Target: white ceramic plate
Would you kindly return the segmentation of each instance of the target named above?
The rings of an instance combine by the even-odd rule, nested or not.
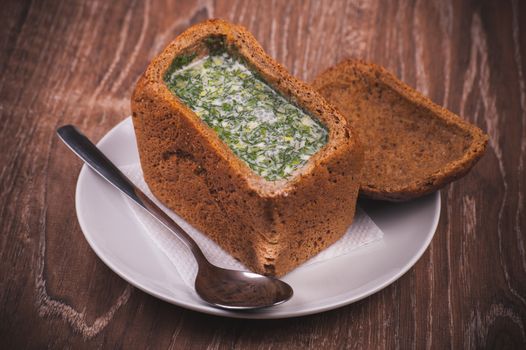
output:
[[[294,317],[316,313],[341,307],[371,295],[395,281],[414,265],[429,245],[437,226],[440,213],[440,196],[438,192],[429,196],[403,204],[368,201],[360,203],[384,233],[383,240],[357,249],[346,255],[321,263],[298,268],[283,278],[295,289],[292,300],[278,306],[254,312],[232,312],[213,307],[201,301],[197,294],[185,284],[167,257],[155,247],[117,190],[84,165],[78,180],[76,194],[76,209],[81,228],[92,249],[112,270],[133,285],[154,296],[171,303],[200,312],[229,317],[262,319]],[[131,118],[127,118],[111,130],[97,145],[118,166],[133,164],[139,161]]]

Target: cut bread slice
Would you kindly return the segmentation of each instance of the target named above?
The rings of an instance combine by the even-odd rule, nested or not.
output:
[[[479,128],[463,120],[453,113],[435,104],[430,100],[398,79],[380,66],[356,60],[346,60],[317,76],[313,83],[314,88],[340,111],[358,134],[364,146],[365,154],[362,183],[360,189],[362,195],[375,199],[394,201],[409,200],[436,191],[448,183],[461,177],[467,173],[484,153],[488,138]]]
[[[137,84],[131,102],[133,120],[141,163],[146,182],[156,197],[252,270],[270,275],[283,275],[339,239],[352,222],[360,183],[360,173],[363,162],[363,151],[356,137],[343,116],[308,85],[296,79],[264,52],[253,36],[242,27],[219,20],[210,20],[187,29],[154,58]],[[223,142],[214,129],[209,126],[167,87],[164,79],[174,65],[187,64],[218,49],[218,44],[242,61],[272,88],[321,123],[328,132],[327,143],[288,178],[271,182],[258,175]]]

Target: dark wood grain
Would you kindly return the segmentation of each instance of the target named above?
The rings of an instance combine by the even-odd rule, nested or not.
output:
[[[12,1],[2,2],[0,40],[0,344],[0,348],[209,348],[213,349],[366,348],[526,348],[526,217],[525,213],[526,107],[526,1],[408,1],[146,1]],[[488,152],[469,175],[442,190],[443,210],[437,233],[428,251],[408,273],[384,290],[360,302],[326,313],[294,319],[267,321],[241,321],[202,315],[162,302],[134,288],[110,271],[91,251],[80,230],[74,210],[75,181],[81,165],[57,139],[53,131],[64,122],[77,124],[96,140],[129,113],[129,99],[134,83],[151,58],[188,25],[212,17],[221,17],[248,26],[267,51],[298,77],[310,81],[320,72],[346,57],[358,57],[386,66],[401,79],[488,132],[491,137]]]

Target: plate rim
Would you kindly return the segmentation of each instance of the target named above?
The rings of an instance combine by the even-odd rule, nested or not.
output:
[[[189,304],[170,297],[145,286],[145,283],[142,283],[129,276],[116,264],[101,251],[89,231],[88,225],[84,217],[81,212],[83,206],[81,197],[79,193],[83,182],[92,171],[86,164],[83,164],[76,183],[75,200],[76,215],[82,232],[91,249],[95,252],[99,259],[115,273],[127,282],[146,293],[167,302],[186,309],[212,315],[232,318],[251,319],[281,319],[305,316],[324,312],[345,306],[366,298],[371,295],[376,293],[393,283],[400,278],[411,269],[422,256],[429,246],[436,232],[440,218],[441,210],[441,201],[440,190],[431,194],[435,206],[433,216],[433,220],[422,244],[419,249],[404,265],[404,267],[385,281],[363,292],[357,296],[344,298],[318,307],[315,306],[297,311],[293,311],[283,314],[274,314],[271,312],[262,313],[252,312],[235,312],[217,308],[203,302],[202,304]],[[132,123],[130,115],[113,127],[96,143],[98,147],[104,145],[118,130],[124,123]]]

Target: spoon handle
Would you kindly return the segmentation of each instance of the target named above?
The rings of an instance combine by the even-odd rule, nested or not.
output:
[[[57,129],[57,133],[61,140],[80,158],[92,169],[143,208],[172,232],[191,250],[199,264],[207,260],[195,241],[175,222],[126,177],[93,143],[73,125],[66,125]]]

